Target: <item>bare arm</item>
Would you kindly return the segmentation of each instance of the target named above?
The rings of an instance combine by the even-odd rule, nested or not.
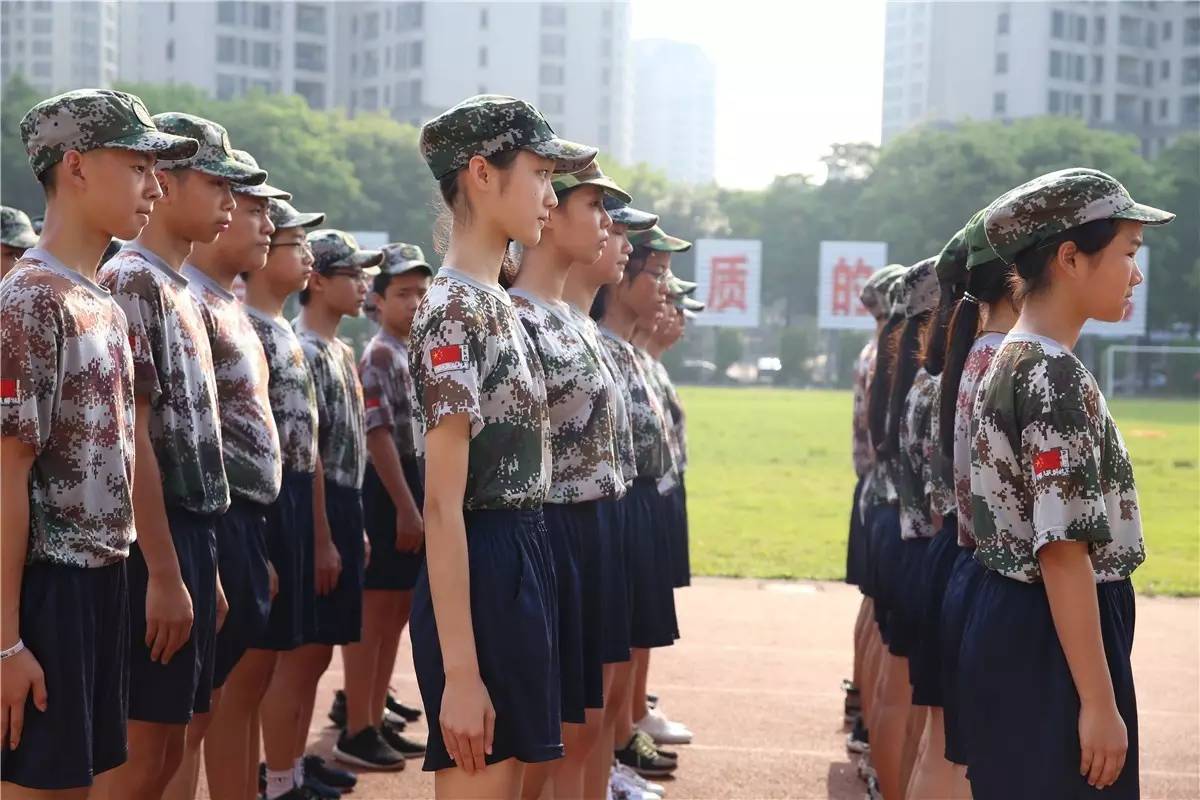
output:
[[[1081,747],[1080,773],[1095,787],[1104,788],[1116,780],[1124,766],[1128,745],[1127,730],[1117,708],[1102,639],[1095,582],[1087,542],[1061,541],[1047,544],[1037,551],[1055,628],[1080,698],[1079,732]]]
[[[367,447],[373,466],[396,509],[397,517],[396,548],[404,552],[415,552],[420,549],[423,531],[421,516],[403,473],[400,457],[389,429],[379,425],[367,433]]]

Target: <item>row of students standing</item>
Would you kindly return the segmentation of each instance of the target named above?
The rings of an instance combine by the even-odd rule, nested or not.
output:
[[[1074,168],[1042,175],[1003,194],[969,220],[935,259],[879,270],[863,287],[863,303],[879,320],[878,337],[865,348],[856,367],[854,442],[859,484],[852,521],[846,574],[865,594],[855,633],[855,666],[846,704],[850,750],[865,754],[859,768],[873,797],[1010,797],[1139,796],[1137,717],[1130,658],[1135,603],[1129,577],[1146,556],[1130,457],[1094,377],[1072,352],[1086,320],[1120,321],[1142,276],[1134,260],[1146,226],[1167,224],[1175,215],[1134,201],[1119,181],[1097,170]]]

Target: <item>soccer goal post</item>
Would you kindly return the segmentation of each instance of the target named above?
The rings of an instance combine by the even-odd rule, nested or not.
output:
[[[1104,356],[1104,389],[1106,398],[1113,398],[1116,386],[1115,357],[1118,353],[1140,354],[1187,355],[1200,355],[1200,346],[1150,345],[1109,345],[1105,351]]]

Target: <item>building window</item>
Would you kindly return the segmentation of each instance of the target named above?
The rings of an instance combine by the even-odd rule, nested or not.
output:
[[[321,34],[325,33],[326,27],[326,7],[313,3],[299,3],[296,7],[295,25],[297,30],[308,33]],[[320,88],[323,96],[323,87]]]
[[[323,83],[312,81],[295,81],[295,92],[303,97],[311,108],[318,109],[325,107],[325,87]]]
[[[1081,94],[1071,94],[1071,113],[1078,116],[1082,117],[1084,109],[1084,96]]]
[[[1121,16],[1119,22],[1119,41],[1121,44],[1138,47],[1142,45],[1142,29],[1141,20],[1137,18],[1126,16]]]
[[[1183,97],[1181,108],[1181,124],[1193,126],[1200,124],[1200,95],[1192,95]]]
[[[398,23],[400,30],[409,30],[421,28],[423,23],[423,3],[417,2],[405,2],[397,9],[398,17]]]
[[[1185,45],[1193,45],[1200,44],[1200,15],[1194,17],[1190,17],[1185,20],[1183,37]]]
[[[1115,119],[1118,123],[1131,124],[1137,124],[1137,99],[1134,95],[1116,95]]]
[[[607,87],[611,85],[611,68],[606,66],[601,68],[601,86]]]
[[[222,74],[218,74],[217,79],[216,94],[218,100],[230,100],[236,95],[236,86],[235,77]]]
[[[236,63],[237,41],[233,37],[223,36],[217,37],[217,59],[218,63]]]
[[[422,101],[423,88],[421,79],[414,79],[409,83],[410,100],[413,105],[420,105]]]
[[[1170,75],[1170,61],[1165,59],[1161,62],[1160,75],[1160,80],[1168,80]]]
[[[409,60],[408,65],[411,67],[421,67],[423,62],[423,41],[416,41],[411,43],[409,50]]]
[[[559,86],[563,85],[565,78],[565,71],[563,66],[558,64],[542,64],[540,68],[540,81],[543,85],[554,86]]]
[[[489,12],[487,8],[480,9],[479,22],[479,28],[482,30],[487,30],[489,26]]]
[[[1168,20],[1162,23],[1161,38],[1164,42],[1168,41],[1172,38],[1173,26],[1172,21]]]
[[[253,45],[253,66],[263,68],[269,68],[273,66],[272,47],[270,43],[262,42],[255,42]]]
[[[478,65],[480,68],[484,68],[488,66],[488,52],[486,47],[480,47],[478,53]]]
[[[1073,18],[1074,30],[1074,37],[1077,42],[1086,42],[1087,38],[1087,16],[1076,16]]]
[[[362,75],[369,78],[378,75],[379,69],[378,55],[376,51],[367,50],[362,55]]]
[[[1117,77],[1118,83],[1134,86],[1140,85],[1141,76],[1140,65],[1138,59],[1128,56],[1122,56],[1118,58]]]
[[[1144,75],[1143,82],[1146,87],[1152,87],[1154,84],[1154,61],[1146,61],[1144,64]]]
[[[1086,63],[1084,55],[1075,55],[1072,60],[1073,62],[1073,74],[1069,76],[1074,80],[1081,82],[1086,81]]]
[[[261,29],[268,29],[272,28],[272,6],[266,3],[255,3],[253,11],[253,21],[254,27]]]
[[[367,87],[362,94],[362,105],[364,110],[369,111],[374,111],[378,110],[378,92],[376,88],[372,87]]]
[[[995,54],[995,73],[1000,75],[1007,74],[1008,70],[1008,54],[1003,52]]]
[[[1190,57],[1184,59],[1182,65],[1182,81],[1183,85],[1195,85],[1200,84],[1200,57]]]
[[[372,12],[365,15],[363,19],[363,39],[370,40],[377,38],[379,31],[379,16],[378,12]]]
[[[566,21],[566,8],[564,4],[554,3],[541,6],[541,22],[543,26],[554,27],[560,27],[565,25]]]
[[[1103,81],[1104,65],[1104,60],[1102,56],[1093,56],[1092,60],[1093,64],[1092,77],[1092,83],[1099,83]]]
[[[1008,11],[1002,12],[997,16],[997,25],[996,32],[1001,35],[1009,33],[1010,21],[1010,15]]]
[[[1063,96],[1061,91],[1051,89],[1048,93],[1048,113],[1053,114],[1060,114],[1063,110]]]
[[[237,24],[237,4],[231,0],[221,0],[217,4],[217,21],[221,24]]]
[[[244,64],[249,63],[248,48],[248,43],[246,39],[241,39],[238,41],[239,49],[239,63]]]
[[[1006,114],[1007,102],[1006,92],[995,92],[993,96],[993,113],[997,115],[1002,115]]]
[[[1143,100],[1143,109],[1142,120],[1143,124],[1150,125],[1152,121],[1152,102],[1149,100]]]
[[[1051,34],[1052,38],[1058,39],[1062,39],[1066,38],[1066,15],[1061,11],[1054,11],[1052,15]]]
[[[1093,94],[1091,97],[1091,118],[1094,120],[1100,120],[1102,116],[1103,106],[1103,99],[1101,95]]]
[[[1157,30],[1156,25],[1152,22],[1147,22],[1146,27],[1146,41],[1145,43],[1148,48],[1154,48],[1157,44]]]
[[[320,44],[301,42],[296,42],[294,54],[296,68],[315,71],[325,70],[326,65],[326,56],[325,47]]]
[[[33,55],[50,55],[52,50],[50,41],[40,39],[31,41],[31,51]]]
[[[50,34],[52,31],[52,20],[48,18],[34,18],[32,21],[32,34]]]
[[[560,114],[564,112],[564,99],[562,94],[550,94],[544,93],[539,96],[539,110],[545,114]]]
[[[173,62],[175,55],[175,48],[173,40],[169,40],[166,45],[165,57],[168,62]]]
[[[1095,17],[1093,29],[1094,33],[1093,39],[1095,44],[1101,45],[1105,43],[1106,33],[1106,17]]]
[[[1159,119],[1166,120],[1169,116],[1169,100],[1165,98],[1159,100]]]
[[[168,22],[174,22],[176,13],[175,2],[168,2]]]
[[[556,56],[565,56],[566,52],[565,41],[565,35],[554,33],[543,33],[541,36],[541,51],[543,55]]]
[[[1063,78],[1063,55],[1060,51],[1050,51],[1049,70],[1049,75],[1053,78]]]

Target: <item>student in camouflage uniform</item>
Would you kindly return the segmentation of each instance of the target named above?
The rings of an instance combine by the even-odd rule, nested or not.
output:
[[[410,629],[416,670],[428,720],[429,742],[423,768],[437,772],[434,788],[438,796],[511,797],[520,789],[525,765],[562,757],[557,651],[556,589],[542,510],[551,483],[550,428],[544,377],[532,343],[499,282],[510,239],[527,248],[536,245],[556,199],[550,181],[554,173],[579,171],[593,162],[597,150],[560,139],[537,110],[523,100],[483,94],[464,101],[423,125],[419,148],[439,186],[450,220],[444,263],[414,321],[410,364],[417,397],[417,443],[426,460],[425,515],[427,565],[415,591]]]
[[[239,274],[261,270],[265,263],[273,227],[267,213],[268,198],[291,196],[265,183],[252,186],[234,186],[235,204],[228,227],[211,243],[197,242],[180,272],[199,305],[212,354],[222,441],[222,454],[231,500],[229,509],[216,520],[218,571],[230,610],[216,638],[211,712],[195,715],[189,727],[183,762],[169,792],[172,797],[194,797],[198,781],[200,746],[204,743],[209,788],[214,796],[249,796],[255,787],[257,758],[248,760],[252,724],[267,677],[262,658],[243,666],[241,657],[265,627],[275,578],[267,556],[264,532],[266,507],[277,498],[281,477],[281,456],[267,391],[266,357],[242,305],[231,289]],[[259,166],[247,152],[234,150],[234,159],[255,171]],[[206,736],[210,724],[214,726],[213,736]],[[221,691],[229,679],[229,692]]]
[[[127,560],[134,538],[134,454],[146,420],[134,420],[134,369],[126,314],[107,291],[94,282],[97,265],[110,237],[137,237],[162,193],[152,171],[156,157],[182,157],[195,153],[196,141],[159,132],[139,98],[120,92],[83,89],[41,101],[22,118],[20,130],[32,170],[44,188],[50,222],[40,242],[34,241],[26,216],[4,208],[4,245],[29,249],[0,285],[0,470],[3,474],[0,575],[0,718],[0,777],[10,794],[16,786],[36,791],[77,790],[110,783],[113,769],[126,760],[126,721],[130,679]],[[164,641],[176,650],[188,636],[190,614],[169,615],[158,597],[149,611]]]
[[[603,585],[599,501],[616,499],[626,493],[615,447],[613,412],[601,358],[579,331],[563,298],[564,283],[575,264],[591,265],[603,255],[612,221],[603,204],[607,195],[628,203],[630,196],[594,164],[575,174],[555,175],[552,184],[559,204],[550,213],[538,244],[524,248],[517,278],[510,293],[517,316],[529,334],[546,379],[553,469],[544,515],[557,580],[559,664],[564,760],[527,768],[521,794],[535,799],[551,777],[556,795],[583,797],[584,770],[603,723]]]
[[[604,720],[584,775],[584,797],[604,796],[610,781],[614,792],[633,791],[632,781],[643,780],[612,760],[618,718],[625,720],[620,745],[629,740],[631,723],[629,716],[629,693],[631,686],[630,635],[631,627],[631,573],[626,564],[627,532],[625,509],[628,495],[598,502],[603,588],[602,659],[604,663]],[[632,249],[625,234],[632,230],[647,230],[658,223],[657,216],[636,209],[608,194],[603,203],[612,221],[602,255],[596,262],[571,264],[563,289],[563,298],[568,305],[572,321],[590,347],[598,354],[608,387],[613,420],[614,447],[622,482],[627,492],[638,475],[627,383],[596,323],[588,313],[601,287],[620,283]]]
[[[366,346],[358,365],[365,401],[368,460],[363,487],[364,513],[372,555],[365,573],[363,640],[346,648],[355,670],[347,669],[344,713],[348,731],[353,735],[369,725],[378,729],[385,742],[407,759],[424,755],[424,747],[401,736],[404,720],[393,721],[385,715],[391,677],[400,638],[410,614],[413,589],[424,561],[422,508],[423,502],[422,477],[413,435],[413,388],[409,365],[408,341],[415,312],[426,294],[433,272],[419,246],[396,242],[383,248],[383,261],[370,296],[380,328]],[[359,687],[350,687],[350,681],[363,681]]]
[[[1139,797],[1138,722],[1130,658],[1134,631],[1134,598],[1129,576],[1146,558],[1136,489],[1130,457],[1094,378],[1072,352],[1086,319],[1117,322],[1127,313],[1131,291],[1143,278],[1134,260],[1145,226],[1169,223],[1175,214],[1135,203],[1121,183],[1100,171],[1075,169],[1046,174],[999,197],[985,211],[984,231],[991,246],[1013,249],[1022,305],[1020,316],[994,357],[975,398],[971,469],[971,493],[977,558],[987,570],[971,607],[961,650],[965,728],[970,731],[969,774],[974,798],[1075,797],[1103,788],[1105,797]]]
[[[8,273],[26,250],[36,245],[38,238],[26,213],[22,210],[0,205],[0,280]]]
[[[216,633],[226,607],[217,572],[214,525],[229,506],[229,489],[224,468],[212,354],[200,306],[179,271],[195,242],[210,242],[229,227],[234,204],[232,185],[263,183],[267,174],[234,160],[225,129],[208,120],[181,113],[165,113],[153,118],[159,130],[196,139],[201,145],[193,157],[159,161],[155,170],[164,192],[143,232],[100,270],[101,283],[112,292],[128,318],[134,359],[138,418],[144,418],[149,437],[138,445],[135,502],[139,537],[129,562],[133,681],[130,702],[130,759],[114,777],[117,796],[161,795],[183,756],[184,729],[194,713],[209,712]],[[148,596],[166,595],[175,614],[195,613],[190,640],[169,659],[146,632],[154,625],[144,617]]]

